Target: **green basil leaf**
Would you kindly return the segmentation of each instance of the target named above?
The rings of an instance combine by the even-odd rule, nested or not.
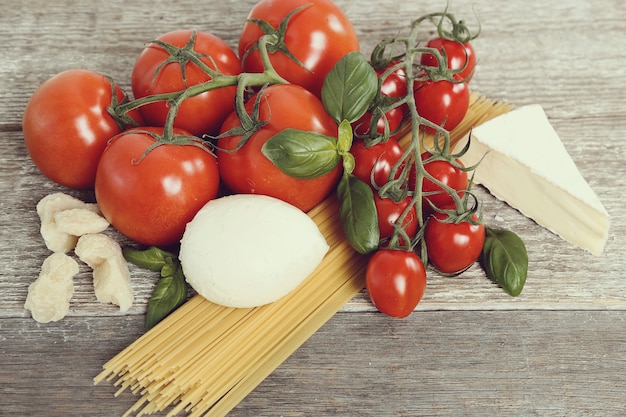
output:
[[[352,147],[353,141],[353,132],[351,124],[346,120],[344,120],[339,124],[338,129],[337,148],[340,155],[348,153]]]
[[[145,324],[146,329],[150,329],[173,311],[185,301],[187,297],[187,285],[182,270],[180,264],[173,274],[161,278],[158,283],[148,303]]]
[[[353,52],[347,54],[335,64],[324,80],[321,96],[324,105],[328,113],[340,124],[344,119],[353,122],[359,119],[367,110],[378,93],[378,77],[372,66],[367,62],[367,58],[361,52]]]
[[[507,230],[486,228],[486,235],[481,257],[483,266],[488,277],[512,296],[516,296],[520,294],[524,286],[527,277],[528,267],[528,257],[525,245],[519,236],[513,232]]]
[[[339,183],[337,191],[340,204],[340,217],[343,230],[347,240],[356,251],[362,254],[370,253],[378,248],[380,236],[377,213],[372,190],[370,186],[353,175],[344,173]]]
[[[127,261],[141,268],[142,268],[157,272],[162,270],[165,265],[173,263],[174,255],[171,253],[156,247],[151,247],[144,250],[140,250],[129,247],[123,247],[123,255]]]
[[[337,138],[328,136],[315,132],[292,129],[286,129],[269,138],[262,147],[262,153],[276,166],[285,173],[293,177],[301,179],[312,179],[325,175],[334,169],[340,163],[341,158],[337,150]]]

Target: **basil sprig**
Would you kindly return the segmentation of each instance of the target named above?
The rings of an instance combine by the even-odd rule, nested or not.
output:
[[[341,160],[337,147],[337,139],[315,132],[298,130],[289,128],[277,133],[262,145],[262,153],[283,172],[293,177],[301,179],[313,179],[324,175],[332,171]]]
[[[340,203],[340,217],[343,230],[347,240],[352,247],[358,252],[362,254],[366,254],[372,252],[377,249],[379,243],[380,235],[378,224],[378,219],[374,199],[373,192],[370,186],[355,176],[346,172],[344,172],[337,189],[337,192]]]
[[[125,259],[139,267],[160,273],[160,278],[152,295],[148,303],[145,322],[146,330],[153,327],[183,303],[187,297],[187,284],[178,258],[172,253],[156,247],[151,247],[144,250],[140,250],[129,247],[124,247],[123,252]]]
[[[262,154],[282,171],[290,176],[301,179],[312,179],[330,173],[341,161],[344,171],[337,188],[337,194],[340,204],[340,216],[343,230],[349,243],[358,252],[364,254],[372,252],[378,247],[380,234],[373,192],[370,186],[353,175],[354,157],[349,153],[353,139],[351,123],[359,119],[366,112],[378,93],[378,75],[361,52],[354,52],[346,55],[333,67],[325,79],[322,91],[322,101],[326,110],[338,124],[337,138],[313,132],[287,129],[272,136],[262,147]]]
[[[148,303],[145,324],[146,330],[153,327],[183,303],[187,297],[187,285],[180,264],[174,268],[172,273],[168,273],[160,278],[154,291]]]
[[[512,296],[516,296],[520,294],[524,286],[527,277],[528,267],[528,257],[525,245],[520,237],[512,231],[499,229],[486,228],[486,233],[485,240],[481,256],[483,267],[489,279],[501,287]]]
[[[365,113],[377,94],[378,90],[378,76],[366,57],[361,52],[351,52],[338,61],[325,78],[321,94],[322,101],[327,111],[335,120],[338,124],[345,120],[352,122],[356,121]]]

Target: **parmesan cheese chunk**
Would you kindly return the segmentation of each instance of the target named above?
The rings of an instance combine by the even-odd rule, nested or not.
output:
[[[71,298],[74,293],[73,277],[79,272],[79,267],[77,262],[69,256],[60,252],[55,252],[46,258],[42,265],[40,275],[34,282],[29,285],[28,292],[24,307],[31,312],[33,319],[41,323],[46,323],[61,320],[69,311]]]
[[[69,209],[54,214],[54,220],[59,231],[75,236],[81,236],[90,233],[99,233],[105,230],[109,227],[109,223],[99,212],[96,205],[86,205],[86,207]]]
[[[199,294],[210,301],[223,306],[244,308],[260,306],[276,301],[295,289],[320,263],[329,249],[327,242],[312,219],[299,209],[281,200],[263,195],[243,194],[219,198],[208,202],[187,226],[181,241],[179,258],[187,281]]]
[[[36,209],[41,221],[40,231],[47,248],[54,252],[66,253],[73,249],[81,235],[89,233],[97,233],[106,229],[110,225],[102,215],[97,204],[84,202],[70,195],[60,192],[56,192],[46,196],[38,202]]]
[[[123,255],[121,247],[115,240],[101,233],[87,234],[80,237],[75,249],[76,255],[84,262],[92,268],[93,274],[95,295],[100,303],[112,303],[120,307],[120,311],[125,312],[131,307],[134,301],[134,297],[131,285],[130,274],[127,263]]]
[[[474,182],[484,185],[495,197],[504,201],[538,223],[571,243],[588,250],[596,256],[602,253],[608,237],[609,215],[599,199],[580,173],[548,119],[542,107],[537,105],[522,107],[488,121],[472,130],[469,150],[461,159],[468,167],[481,161],[475,172]],[[467,142],[467,138],[456,145],[455,151],[459,151]]]

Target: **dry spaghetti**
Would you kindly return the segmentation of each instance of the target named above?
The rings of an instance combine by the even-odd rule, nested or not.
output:
[[[115,385],[120,387],[116,395],[127,389],[140,397],[126,414],[146,415],[167,410],[170,417],[186,411],[190,416],[224,416],[364,287],[363,279],[366,258],[355,253],[344,239],[338,215],[338,203],[334,197],[330,197],[309,213],[330,245],[330,250],[318,268],[294,291],[276,302],[260,307],[248,309],[227,308],[213,304],[199,296],[195,296],[156,326],[103,365],[103,370],[94,380],[95,384],[116,379]],[[472,127],[511,109],[510,105],[473,95],[470,107],[464,121],[449,135],[452,145],[468,133]],[[405,136],[400,142],[411,140]]]

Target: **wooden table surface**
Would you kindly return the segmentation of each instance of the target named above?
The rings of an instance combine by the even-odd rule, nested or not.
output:
[[[397,321],[378,314],[361,292],[232,411],[231,416],[622,416],[626,403],[626,203],[626,98],[626,4],[620,0],[556,2],[451,1],[451,11],[473,24],[475,11],[482,22],[482,33],[474,43],[480,60],[471,88],[484,96],[518,105],[541,103],[568,151],[611,215],[611,228],[604,255],[597,257],[567,243],[479,189],[489,224],[505,225],[524,238],[530,255],[530,269],[525,290],[514,299],[492,284],[476,266],[457,279],[430,274],[427,294],[410,318]],[[46,180],[31,163],[22,140],[21,119],[27,100],[40,83],[62,70],[80,66],[113,76],[128,90],[131,67],[145,43],[165,32],[183,28],[208,30],[235,46],[239,30],[254,0],[188,1],[127,1],[33,0],[28,2],[0,1],[0,300],[0,416],[121,416],[137,398],[127,393],[114,397],[115,388],[109,383],[93,386],[93,379],[105,362],[142,334],[145,308],[156,279],[133,268],[134,307],[126,314],[94,300],[90,271],[81,266],[69,315],[59,323],[37,324],[23,308],[28,286],[38,275],[42,260],[49,254],[41,239],[35,205],[44,195],[61,190],[84,199],[93,199],[93,194],[69,191]],[[356,26],[367,55],[377,41],[405,31],[414,17],[445,8],[445,1],[336,0]]]

